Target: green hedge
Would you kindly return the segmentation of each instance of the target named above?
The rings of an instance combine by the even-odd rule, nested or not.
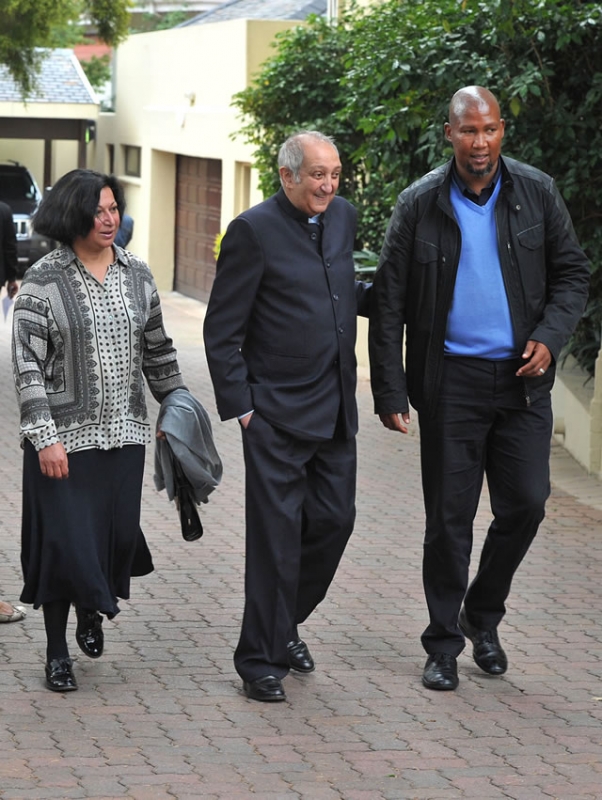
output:
[[[592,262],[592,291],[587,311],[568,349],[588,372],[593,375],[602,324],[602,168],[602,3],[556,0],[494,0],[490,2],[447,0],[388,0],[367,9],[350,8],[336,25],[318,17],[278,36],[276,53],[263,66],[252,85],[234,98],[241,115],[241,135],[253,145],[265,195],[277,189],[276,153],[284,138],[299,127],[318,128],[336,137],[343,163],[341,193],[357,206],[359,223],[357,249],[378,252],[397,193],[415,179],[452,155],[443,134],[449,100],[458,87],[478,83],[491,89],[499,98],[507,124],[504,152],[553,174],[568,206],[579,237]]]

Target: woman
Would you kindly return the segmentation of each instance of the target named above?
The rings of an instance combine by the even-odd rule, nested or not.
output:
[[[46,687],[61,692],[78,689],[65,635],[71,603],[77,614],[76,641],[83,653],[97,659],[103,652],[102,614],[111,620],[119,611],[118,598],[129,599],[131,577],[152,572],[152,559],[139,524],[145,447],[152,439],[145,401],[143,374],[157,402],[183,384],[173,343],[164,331],[160,302],[150,269],[143,261],[113,244],[125,206],[123,191],[115,177],[80,169],[62,176],[42,202],[34,219],[35,230],[62,245],[28,269],[22,283],[13,316],[13,369],[21,415],[20,437],[24,451],[22,542],[23,590],[20,601],[42,607],[47,638]]]

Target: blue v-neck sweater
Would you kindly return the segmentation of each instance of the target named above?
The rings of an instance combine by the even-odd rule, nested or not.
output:
[[[452,304],[448,318],[445,345],[445,353],[449,355],[466,356],[496,360],[508,359],[517,355],[507,297],[502,274],[498,248],[494,211],[501,184],[499,179],[491,197],[485,205],[480,206],[464,196],[455,182],[451,183],[451,200],[461,232],[462,245]]]

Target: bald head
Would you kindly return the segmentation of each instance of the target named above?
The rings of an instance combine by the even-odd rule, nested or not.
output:
[[[500,109],[498,101],[491,91],[481,86],[467,86],[457,91],[453,96],[450,102],[449,111],[449,122],[453,124],[459,120],[470,110],[476,110],[480,113],[486,114],[487,113],[494,114],[500,117]]]

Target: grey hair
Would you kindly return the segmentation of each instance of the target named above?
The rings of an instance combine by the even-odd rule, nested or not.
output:
[[[288,137],[279,150],[278,159],[278,169],[284,167],[291,172],[296,183],[300,183],[300,172],[304,159],[303,139],[307,138],[312,138],[319,141],[330,144],[334,149],[338,156],[339,154],[333,138],[318,131],[312,130],[301,130]]]

